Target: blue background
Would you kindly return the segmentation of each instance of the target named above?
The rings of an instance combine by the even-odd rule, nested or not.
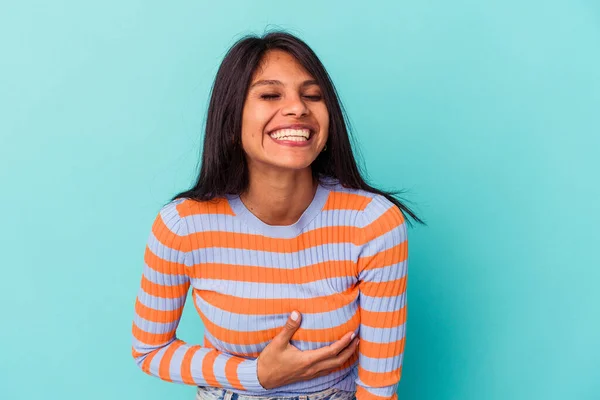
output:
[[[600,399],[600,258],[598,160],[600,125],[600,2],[591,0],[535,1],[302,1],[157,2],[152,1],[4,1],[0,7],[0,133],[2,276],[0,280],[0,302],[2,306],[0,396],[4,399],[193,399],[194,388],[160,381],[139,371],[131,357],[130,334],[133,306],[141,275],[145,242],[155,213],[172,195],[188,187],[195,176],[210,85],[225,52],[241,35],[282,27],[306,40],[324,62],[346,106],[371,181],[383,188],[406,188],[429,227],[410,229],[409,308],[404,372],[398,391],[400,400]],[[183,339],[200,344],[203,330],[193,307],[186,307],[179,333]]]

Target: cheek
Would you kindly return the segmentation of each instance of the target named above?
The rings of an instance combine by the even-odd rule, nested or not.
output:
[[[242,136],[242,140],[247,140],[252,138],[256,136],[256,133],[259,128],[257,118],[256,120],[256,115],[251,108],[245,108],[243,113],[242,120],[242,130],[241,132]]]
[[[250,105],[245,107],[243,112],[242,119],[242,135],[245,135],[249,137],[254,137],[261,136],[268,122],[270,117],[270,113],[263,107],[259,107]]]
[[[319,110],[318,115],[317,113],[317,118],[322,131],[326,134],[328,133],[329,129],[329,115],[328,111],[324,105],[323,108]]]
[[[256,106],[248,103],[244,108],[242,116],[242,125],[241,136],[242,146],[246,154],[252,157],[261,153],[264,142],[264,137],[263,133],[268,122],[270,114],[264,107]]]

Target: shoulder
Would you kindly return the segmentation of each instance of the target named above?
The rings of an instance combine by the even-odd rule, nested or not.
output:
[[[159,216],[164,220],[167,225],[175,227],[175,226],[184,225],[187,219],[192,218],[196,216],[209,214],[216,215],[222,214],[225,215],[229,215],[234,214],[226,198],[217,198],[213,200],[205,201],[200,201],[189,198],[179,198],[169,202],[160,209]]]
[[[181,241],[182,237],[187,234],[187,228],[183,217],[182,208],[185,208],[186,199],[175,199],[162,206],[155,216],[151,229],[151,236],[150,240],[153,242],[158,242],[168,247],[172,247]]]
[[[369,226],[374,223],[383,224],[394,227],[404,224],[404,217],[400,209],[391,201],[386,196],[376,193],[361,189],[343,187],[336,179],[328,178],[323,184],[331,191],[325,208],[336,209],[354,210],[358,212],[356,222],[363,228]]]
[[[220,198],[208,201],[199,201],[189,198],[179,198],[170,201],[162,206],[159,210],[152,225],[149,241],[153,249],[164,251],[170,250],[188,251],[192,250],[192,245],[191,236],[198,231],[198,228],[202,226],[202,218],[211,217],[209,218],[219,217],[219,214],[227,214],[231,212],[228,201],[224,198]]]
[[[161,207],[154,221],[152,228],[153,233],[158,237],[160,236],[179,240],[191,234],[197,233],[202,230],[204,226],[209,226],[213,224],[217,224],[224,219],[235,214],[226,198],[216,198],[212,200],[202,201],[185,197],[172,200]]]

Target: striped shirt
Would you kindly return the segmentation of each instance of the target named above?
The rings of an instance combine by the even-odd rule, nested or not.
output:
[[[406,287],[408,254],[406,225],[402,212],[384,196],[365,191],[345,188],[332,178],[321,182],[310,205],[295,224],[282,226],[268,225],[249,211],[238,197],[231,195],[211,201],[201,202],[186,198],[173,200],[160,210],[152,226],[145,251],[142,279],[136,301],[132,331],[133,357],[143,371],[167,381],[193,385],[225,388],[241,394],[260,396],[295,396],[334,387],[342,390],[355,391],[358,400],[397,400],[396,390],[401,376],[404,351],[406,308]],[[359,349],[341,366],[327,375],[270,389],[263,388],[257,377],[257,356],[281,330],[293,309],[302,313],[301,325],[289,342],[301,350],[313,350],[334,343],[351,330],[360,337]],[[178,339],[176,331],[190,287],[194,305],[205,327],[204,342],[201,346]]]

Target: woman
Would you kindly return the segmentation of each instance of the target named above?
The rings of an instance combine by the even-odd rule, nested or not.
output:
[[[197,399],[301,398],[308,400],[341,399],[375,400],[394,399],[401,372],[405,338],[407,247],[404,212],[417,221],[423,222],[397,199],[366,184],[360,175],[352,151],[340,103],[330,78],[316,55],[303,41],[285,32],[272,32],[263,37],[247,37],[237,42],[227,53],[216,76],[209,105],[200,173],[195,187],[174,197],[157,215],[148,240],[141,286],[136,302],[133,329],[133,356],[142,370],[161,379],[198,386]],[[204,346],[190,345],[176,337],[176,330],[190,284],[194,303],[205,327]]]

